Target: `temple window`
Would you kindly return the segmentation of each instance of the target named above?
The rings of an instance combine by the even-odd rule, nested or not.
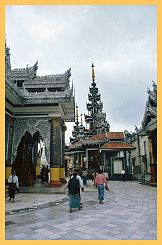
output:
[[[24,80],[21,80],[17,81],[17,87],[23,87],[23,84]]]
[[[45,88],[27,88],[27,91],[30,92],[36,93],[37,92],[44,92],[45,90]]]
[[[54,88],[48,88],[48,91],[51,92],[63,92],[65,90],[61,87],[56,87]]]

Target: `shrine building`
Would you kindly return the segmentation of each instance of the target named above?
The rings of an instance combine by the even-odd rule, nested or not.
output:
[[[65,134],[66,127],[65,122],[70,122],[75,121],[75,112],[73,89],[73,85],[70,85],[71,68],[62,74],[60,74],[37,76],[38,60],[33,66],[24,68],[14,69],[11,68],[10,55],[10,50],[6,44],[5,49],[5,176],[6,181],[13,170],[16,170],[20,182],[24,185],[28,184],[29,179],[35,180],[40,173],[40,170],[38,148],[40,141],[43,141],[45,148],[45,153],[47,161],[50,167],[50,186],[59,187],[65,182],[65,164],[64,160]]]

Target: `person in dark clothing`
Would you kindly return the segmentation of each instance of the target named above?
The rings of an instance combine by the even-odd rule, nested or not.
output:
[[[76,208],[80,209],[81,208],[80,205],[80,184],[78,179],[77,178],[77,173],[75,172],[74,171],[73,175],[72,179],[71,177],[68,183],[68,187],[70,200],[69,201],[70,213],[72,212],[72,208]]]
[[[126,181],[126,173],[124,169],[122,169],[121,174],[121,181],[125,181],[124,182]]]
[[[41,175],[41,182],[43,182],[44,184],[45,180],[45,166],[43,165],[40,173]]]
[[[49,171],[48,164],[45,169],[45,181],[47,184],[49,179],[49,175],[50,169]]]

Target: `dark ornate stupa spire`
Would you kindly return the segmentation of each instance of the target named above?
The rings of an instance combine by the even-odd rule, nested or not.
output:
[[[103,107],[103,103],[101,101],[101,96],[98,91],[98,88],[96,87],[95,78],[94,64],[92,62],[92,80],[91,87],[89,87],[89,91],[88,98],[89,102],[87,104],[88,115],[85,115],[85,120],[88,125],[89,123],[89,131],[91,131],[90,135],[101,133],[108,132],[110,127],[106,120],[106,114],[102,112]]]
[[[87,105],[88,114],[86,115],[84,114],[86,125],[90,126],[89,127],[89,128],[83,126],[82,115],[81,113],[81,122],[79,126],[78,113],[78,106],[76,106],[75,124],[73,128],[72,134],[73,138],[70,138],[70,143],[72,144],[81,141],[90,137],[91,136],[96,134],[109,132],[110,126],[108,122],[106,120],[106,113],[103,113],[103,102],[101,102],[101,94],[100,96],[97,86],[96,88],[95,78],[95,74],[94,65],[92,62],[92,82],[90,88],[89,86],[89,91],[88,98],[89,102],[85,105]]]
[[[81,117],[81,121],[79,125],[79,117],[78,110],[78,106],[76,106],[75,122],[75,126],[74,124],[72,134],[73,137],[70,138],[70,142],[71,144],[81,141],[85,139],[85,128],[83,124],[82,117],[82,112],[80,116]]]

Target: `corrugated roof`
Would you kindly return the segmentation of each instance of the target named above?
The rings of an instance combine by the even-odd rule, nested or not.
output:
[[[103,145],[100,149],[111,150],[113,150],[118,149],[116,150],[121,149],[122,151],[122,149],[124,150],[129,149],[127,150],[132,150],[136,148],[137,147],[135,147],[130,144],[128,144],[124,142],[109,142],[111,143],[107,143]]]

